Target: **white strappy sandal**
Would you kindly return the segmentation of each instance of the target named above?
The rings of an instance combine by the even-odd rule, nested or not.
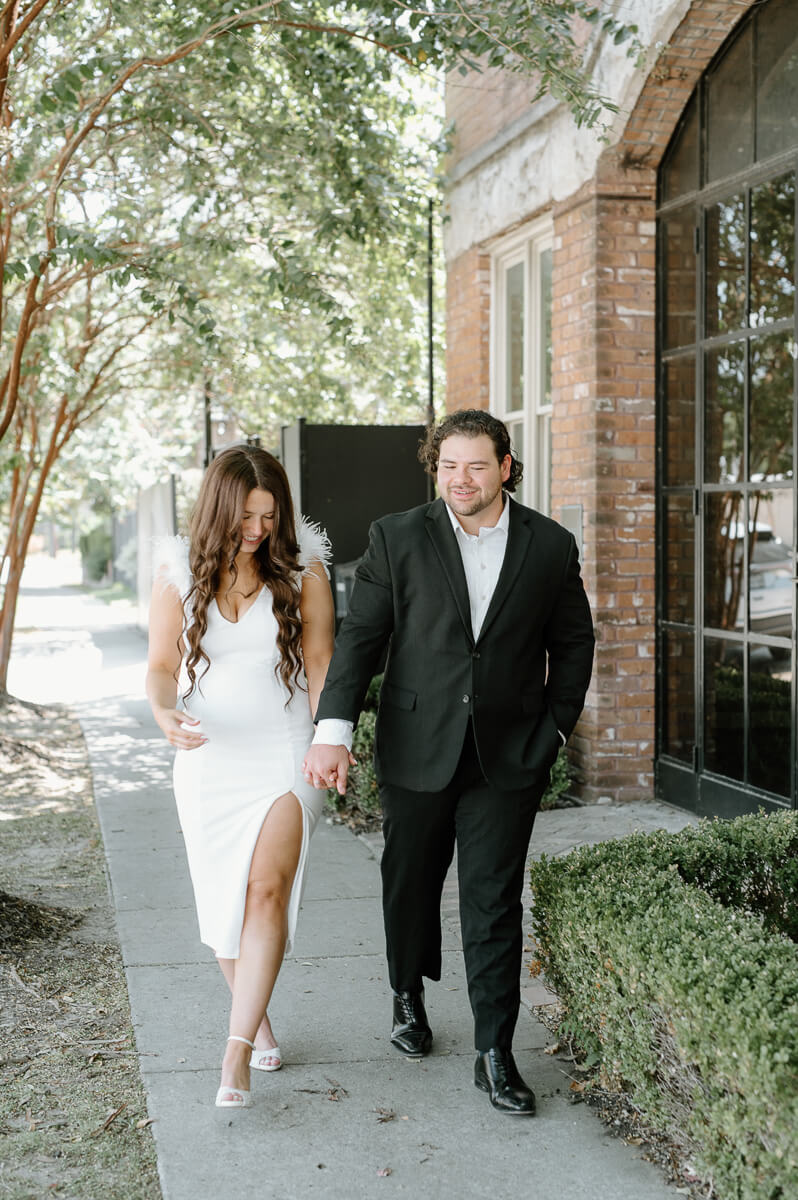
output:
[[[218,1089],[215,1101],[216,1107],[223,1107],[238,1108],[250,1106],[250,1094],[249,1090],[238,1088],[231,1085],[223,1085]],[[255,1050],[255,1044],[248,1039],[237,1035],[230,1035],[227,1040],[234,1040],[246,1044]]]
[[[255,1049],[251,1057],[250,1066],[253,1069],[268,1072],[273,1072],[279,1070],[282,1066],[281,1054],[278,1045],[268,1049]]]

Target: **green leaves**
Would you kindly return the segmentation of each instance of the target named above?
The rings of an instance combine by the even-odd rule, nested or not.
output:
[[[795,1131],[798,1114],[798,1047],[794,1035],[794,1015],[798,1008],[798,905],[798,813],[783,812],[707,823],[677,834],[638,835],[576,851],[560,859],[544,858],[531,869],[536,937],[546,975],[568,1010],[568,1030],[584,1048],[599,1049],[604,1080],[626,1090],[650,1123],[688,1146],[703,1180],[711,1178],[718,1194],[764,1200],[788,1195],[798,1167]]]
[[[9,282],[16,278],[24,280],[27,279],[29,274],[27,266],[24,262],[18,260],[5,263],[4,270],[4,282]]]
[[[150,412],[153,394],[180,394],[181,411],[195,402],[197,381],[212,373],[220,405],[244,427],[274,430],[301,411],[322,420],[419,419],[426,405],[426,216],[429,194],[436,195],[443,141],[435,72],[493,67],[534,74],[541,87],[565,99],[578,119],[592,124],[604,110],[581,71],[583,47],[574,40],[575,18],[588,15],[594,37],[627,38],[624,27],[581,0],[490,0],[478,9],[457,0],[422,0],[410,10],[396,0],[334,6],[316,0],[255,4],[218,0],[165,4],[160,0],[76,0],[45,9],[15,50],[6,98],[12,221],[4,273],[8,283],[0,374],[9,360],[25,299],[35,293],[34,327],[23,353],[23,378],[40,381],[22,400],[56,407],[63,395],[87,419],[97,419],[120,394],[110,383],[87,400],[93,374],[114,352],[129,407]],[[164,56],[161,66],[144,66],[116,85],[140,59]],[[436,287],[440,295],[440,237],[436,238]],[[195,38],[201,43],[185,54],[177,48]],[[436,371],[442,371],[439,326]]]

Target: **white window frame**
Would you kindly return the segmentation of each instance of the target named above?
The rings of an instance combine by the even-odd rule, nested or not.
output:
[[[550,215],[531,222],[495,244],[491,250],[490,411],[508,425],[516,453],[524,465],[524,478],[516,495],[519,500],[548,515],[550,511],[551,483],[551,401],[546,398],[544,390],[545,366],[535,351],[542,345],[545,315],[542,310],[542,290],[541,257],[553,247],[553,229]],[[515,412],[507,410],[508,384],[506,376],[506,344],[507,334],[505,304],[507,271],[519,263],[524,265],[523,407]]]

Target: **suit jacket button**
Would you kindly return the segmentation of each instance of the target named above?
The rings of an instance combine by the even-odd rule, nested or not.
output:
[[[462,702],[467,704],[470,700],[470,696],[468,694],[464,694],[462,698]]]

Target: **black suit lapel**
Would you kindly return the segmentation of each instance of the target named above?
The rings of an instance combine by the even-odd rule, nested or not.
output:
[[[528,555],[534,535],[525,518],[524,510],[508,498],[507,502],[510,506],[508,535],[505,555],[497,583],[481,628],[478,641],[482,638],[500,611]]]
[[[439,499],[432,503],[427,515],[426,528],[437,554],[460,616],[469,638],[473,641],[473,633],[470,612],[470,606],[466,580],[461,556],[448,512],[443,501]]]

